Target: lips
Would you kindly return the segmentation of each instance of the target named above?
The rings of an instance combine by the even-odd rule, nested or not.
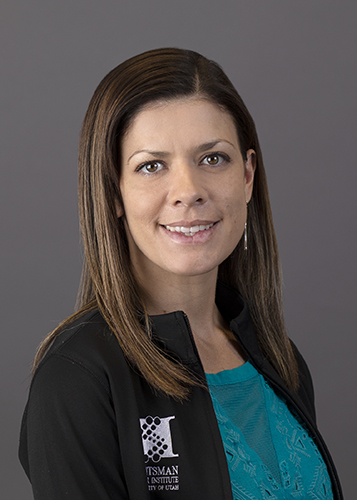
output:
[[[184,226],[176,225],[172,226],[168,225],[164,225],[165,228],[170,231],[173,232],[184,234],[186,236],[193,236],[199,232],[200,231],[204,231],[209,229],[216,223],[211,223],[209,224],[197,224],[189,226]]]

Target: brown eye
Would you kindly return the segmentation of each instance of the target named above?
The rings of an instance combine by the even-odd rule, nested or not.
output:
[[[150,173],[154,173],[162,169],[163,168],[163,164],[160,162],[154,161],[156,162],[149,162],[144,164],[140,166],[138,170],[148,174]]]
[[[231,160],[229,156],[223,153],[213,153],[205,156],[201,161],[202,164],[205,164],[211,166],[222,166],[225,164],[230,162]]]
[[[158,169],[158,165],[157,163],[153,163],[151,164],[150,164],[146,166],[146,170],[149,172],[154,172]]]
[[[208,165],[217,165],[219,163],[219,159],[220,159],[218,155],[211,155],[206,157]]]

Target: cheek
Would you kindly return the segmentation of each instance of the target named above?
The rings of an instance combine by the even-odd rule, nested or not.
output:
[[[245,198],[241,199],[236,199],[227,204],[227,214],[229,214],[229,224],[228,222],[229,230],[229,236],[231,243],[235,246],[243,235],[245,222],[246,222],[246,207]]]
[[[138,231],[142,232],[149,228],[151,223],[154,221],[157,214],[157,207],[155,203],[155,193],[143,193],[138,190],[132,190],[131,193],[125,193],[123,196],[124,212],[127,228],[133,234]]]
[[[150,206],[150,201],[148,198],[148,194],[139,187],[132,181],[123,182],[120,186],[121,192],[124,208],[125,215],[128,220],[134,219],[140,217],[140,215],[146,212],[148,206]]]
[[[227,212],[234,221],[239,222],[243,217],[245,220],[246,212],[246,207],[245,194],[244,189],[240,183],[239,186],[231,187],[227,188],[225,195],[225,208]]]

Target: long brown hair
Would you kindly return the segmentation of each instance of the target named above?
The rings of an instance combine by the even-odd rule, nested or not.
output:
[[[231,255],[219,266],[219,278],[239,291],[248,303],[261,349],[285,382],[293,391],[299,385],[295,358],[285,329],[282,307],[282,284],[280,263],[271,212],[266,177],[254,121],[234,87],[219,65],[192,51],[173,48],[165,48],[145,52],[126,61],[111,71],[98,86],[90,102],[82,128],[79,151],[79,210],[85,254],[79,298],[79,311],[65,321],[45,339],[38,351],[34,364],[36,368],[54,337],[66,326],[89,310],[98,307],[116,337],[127,359],[155,389],[179,399],[187,398],[191,386],[197,382],[185,368],[165,355],[151,340],[150,323],[132,272],[127,240],[122,218],[117,219],[116,204],[122,204],[119,188],[121,139],[135,116],[145,105],[154,101],[175,99],[186,96],[195,96],[207,99],[229,112],[235,123],[243,158],[249,149],[256,151],[256,167],[253,194],[248,207],[248,251],[244,251],[242,240]]]

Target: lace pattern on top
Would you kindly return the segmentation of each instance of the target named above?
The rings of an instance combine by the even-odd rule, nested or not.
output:
[[[241,367],[214,374],[206,375],[228,463],[234,500],[277,500],[290,499],[333,500],[330,479],[324,462],[316,446],[297,415],[288,409],[287,404],[277,396],[265,380],[249,362]],[[261,397],[260,414],[265,412],[265,416],[258,418],[254,413],[250,419],[251,412],[252,394],[254,398]],[[254,438],[255,422],[265,429],[258,429],[259,443]],[[244,423],[243,428],[238,424],[241,416]],[[269,452],[263,452],[266,446]]]

